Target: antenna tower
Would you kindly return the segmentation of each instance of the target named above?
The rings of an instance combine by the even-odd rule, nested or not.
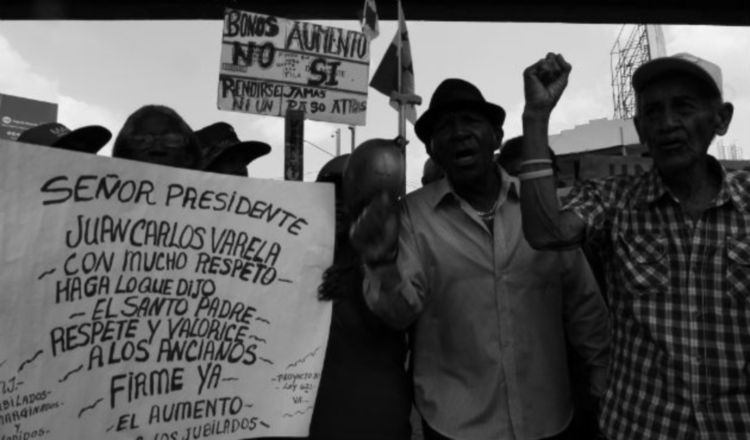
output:
[[[623,25],[613,46],[610,53],[610,58],[614,111],[614,119],[631,119],[635,113],[635,94],[632,88],[631,79],[633,72],[642,64],[653,58],[665,55],[664,39],[661,27],[656,25]]]

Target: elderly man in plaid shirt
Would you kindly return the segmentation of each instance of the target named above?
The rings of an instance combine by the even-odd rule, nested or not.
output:
[[[525,146],[521,173],[524,234],[534,248],[558,248],[586,242],[596,247],[607,269],[607,290],[613,323],[613,353],[606,392],[601,403],[600,427],[609,439],[749,439],[750,435],[750,176],[747,171],[727,171],[707,151],[714,136],[727,133],[734,107],[723,100],[721,70],[715,64],[686,53],[655,59],[638,68],[632,78],[637,108],[634,122],[641,141],[647,145],[655,165],[651,171],[639,176],[616,176],[579,185],[559,210],[546,148],[550,113],[565,89],[571,68],[561,55],[550,54],[524,71],[526,105],[523,114]]]

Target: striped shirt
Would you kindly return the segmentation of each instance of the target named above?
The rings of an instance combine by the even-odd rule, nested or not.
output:
[[[723,175],[720,191],[709,209],[696,221],[691,220],[654,170],[639,176],[618,176],[602,180],[584,182],[571,193],[563,209],[570,210],[586,222],[586,241],[599,252],[605,264],[613,330],[613,350],[607,390],[603,402],[600,425],[609,439],[747,439],[750,435],[750,173],[743,171],[726,172],[712,157],[712,163]]]

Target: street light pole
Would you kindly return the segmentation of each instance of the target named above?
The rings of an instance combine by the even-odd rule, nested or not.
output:
[[[351,147],[350,154],[355,149],[356,143],[356,139],[355,141],[356,135],[356,127],[354,126],[348,126],[349,131],[350,129],[351,135]]]
[[[336,139],[336,156],[340,156],[341,154],[341,130],[342,129],[338,128],[335,133]]]

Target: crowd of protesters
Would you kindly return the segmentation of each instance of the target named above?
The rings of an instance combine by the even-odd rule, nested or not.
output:
[[[572,66],[559,54],[549,54],[523,71],[525,100],[522,135],[503,143],[505,111],[465,80],[450,78],[439,84],[414,128],[428,155],[421,188],[405,195],[378,186],[365,175],[378,156],[398,148],[393,141],[375,139],[364,142],[350,154],[334,158],[320,170],[317,180],[335,185],[336,238],[333,264],[325,271],[318,290],[319,300],[333,302],[331,331],[310,432],[311,439],[410,439],[415,429],[426,439],[589,439],[748,439],[750,435],[750,172],[727,170],[707,152],[712,140],[728,131],[734,107],[724,100],[720,67],[687,53],[657,58],[637,68],[631,80],[636,96],[635,126],[655,165],[643,174],[580,182],[560,200],[555,159],[548,141],[549,118],[566,87]],[[145,162],[247,177],[247,164],[272,150],[265,142],[240,141],[230,125],[220,122],[194,132],[172,108],[150,104],[132,113],[116,137],[112,156]],[[52,122],[26,131],[18,141],[95,153],[113,137],[104,127],[93,126],[72,130]],[[413,426],[412,404],[420,422]]]

